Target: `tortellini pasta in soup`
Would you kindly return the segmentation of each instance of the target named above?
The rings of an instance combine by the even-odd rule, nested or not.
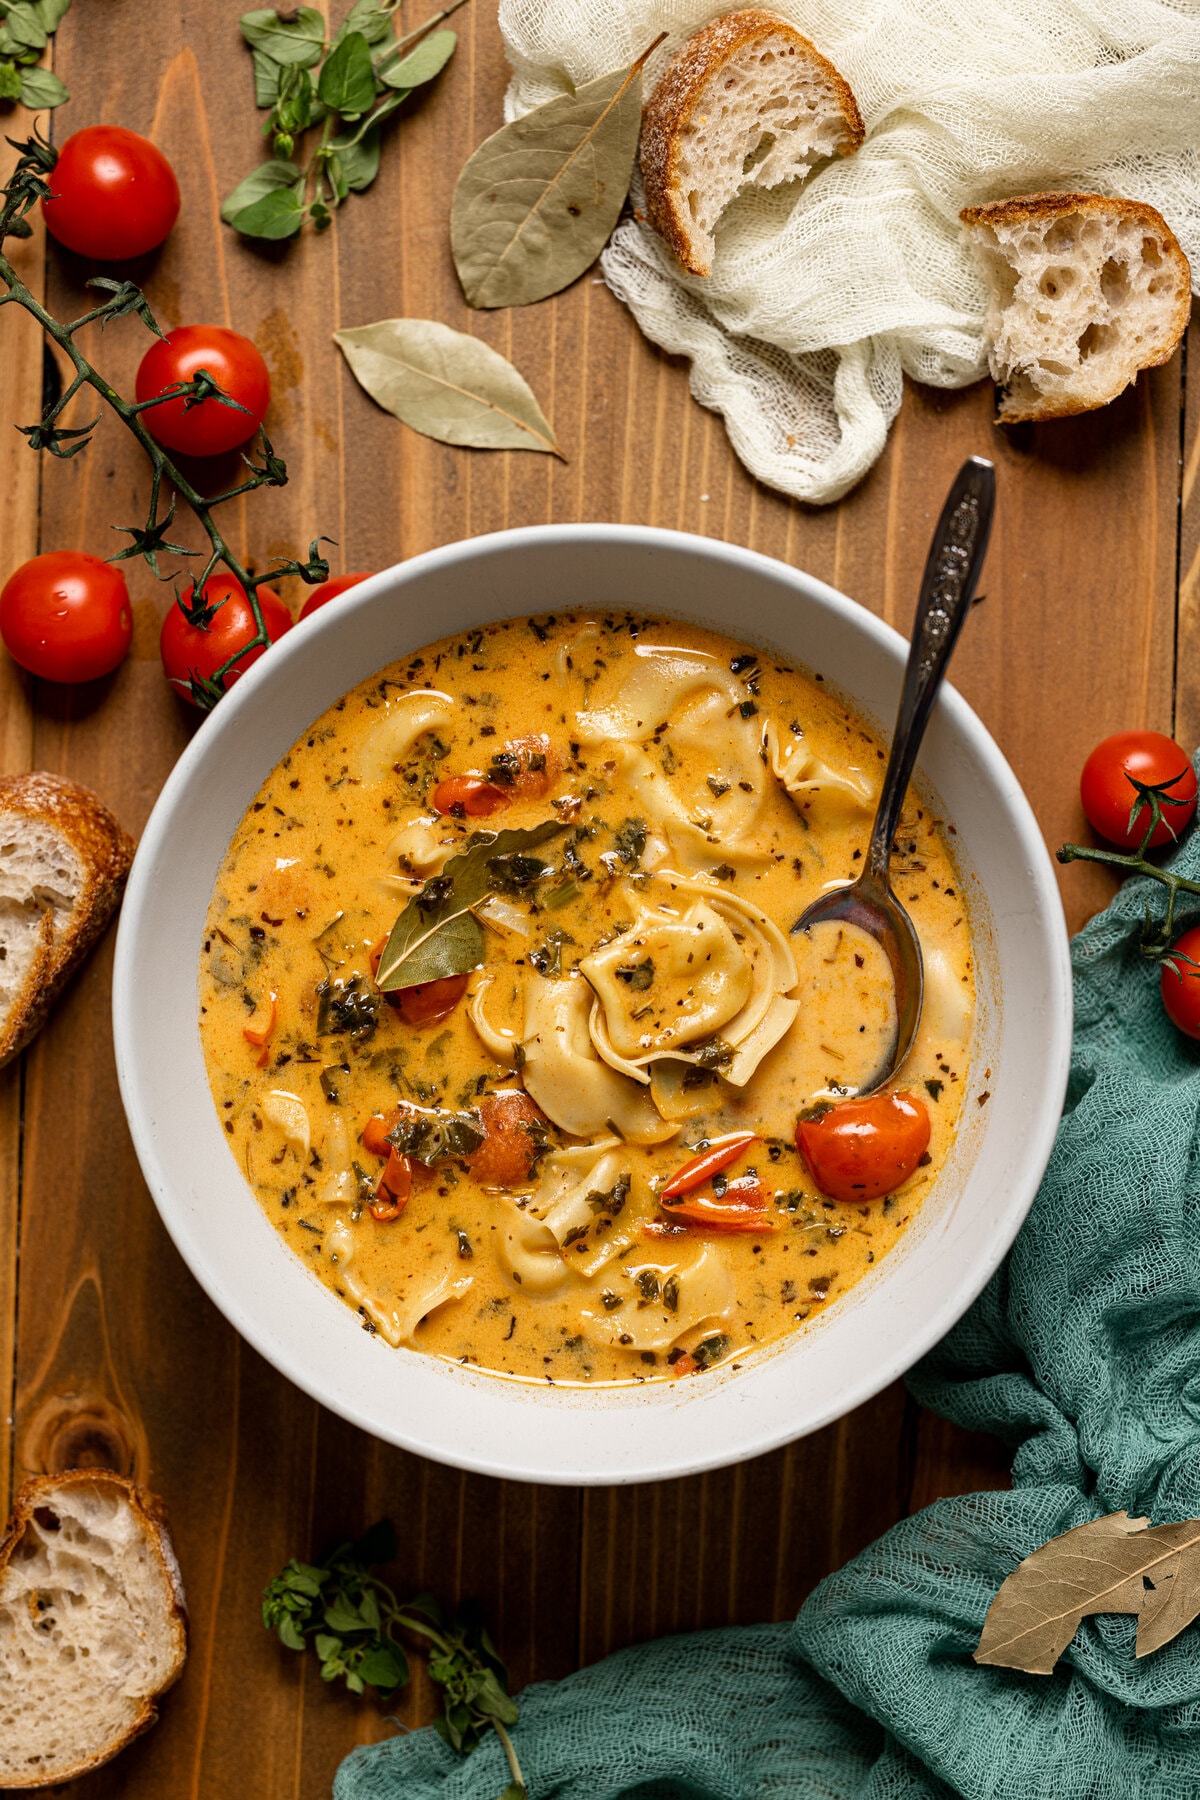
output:
[[[800,1123],[831,1120],[885,1053],[896,1024],[888,970],[877,945],[848,928],[792,929],[812,898],[858,872],[884,756],[872,730],[819,679],[707,630],[615,612],[506,621],[428,646],[364,682],[318,719],[265,781],[232,841],[210,902],[200,962],[201,1035],[218,1119],[250,1187],[282,1238],[390,1354],[416,1351],[549,1386],[704,1378],[813,1323],[890,1250],[936,1180],[951,1145],[968,1072],[974,987],[968,905],[941,820],[911,792],[900,823],[893,875],[925,945],[931,999],[916,1050],[901,1075],[903,1118],[929,1128],[887,1183],[833,1182],[798,1149]]]

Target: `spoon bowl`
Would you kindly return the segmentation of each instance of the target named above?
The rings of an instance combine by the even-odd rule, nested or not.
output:
[[[924,988],[922,951],[915,925],[889,885],[888,870],[903,801],[929,718],[974,595],[987,544],[994,507],[995,480],[993,464],[976,456],[964,463],[951,487],[934,532],[919,595],[895,731],[862,873],[854,882],[823,894],[806,909],[791,930],[805,933],[817,924],[846,923],[864,931],[882,945],[894,982],[896,1027],[890,1048],[871,1076],[853,1091],[859,1097],[869,1096],[887,1083],[908,1058],[920,1024]]]

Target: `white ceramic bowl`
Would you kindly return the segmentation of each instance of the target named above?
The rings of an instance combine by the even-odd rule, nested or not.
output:
[[[677,1476],[741,1460],[812,1431],[852,1409],[904,1372],[954,1324],[996,1268],[1026,1214],[1048,1158],[1064,1094],[1070,1045],[1071,991],[1066,933],[1052,869],[1030,808],[1005,760],[975,714],[952,689],[943,693],[927,736],[917,779],[957,828],[956,848],[975,928],[979,1007],[965,1122],[944,1170],[900,1245],[824,1315],[783,1344],[701,1380],[598,1391],[527,1386],[388,1346],[312,1276],[269,1223],[235,1163],[211,1101],[198,1032],[197,967],[207,903],[228,842],[261,781],[306,727],[337,697],[376,669],[440,636],[510,615],[589,607],[681,616],[774,648],[825,677],[887,731],[893,718],[907,646],[886,624],[814,579],[749,551],[687,534],[582,524],[511,531],[437,549],[370,579],[293,631],[246,675],[196,736],[169,778],[141,840],[125,899],[116,954],[114,1020],[120,1087],[141,1166],[167,1228],[196,1278],[238,1331],[285,1375],[329,1408],[380,1437],[441,1461],[500,1476],[558,1483],[615,1483]]]

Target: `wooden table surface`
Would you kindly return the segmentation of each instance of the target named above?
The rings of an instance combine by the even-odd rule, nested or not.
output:
[[[73,98],[53,119],[57,139],[90,122],[118,122],[154,137],[175,164],[184,210],[167,247],[137,271],[161,321],[230,324],[256,340],[272,370],[271,432],[292,473],[289,487],[236,503],[229,527],[251,564],[330,536],[334,569],[379,567],[467,535],[544,521],[619,520],[683,529],[751,546],[819,576],[906,632],[932,522],[951,474],[968,452],[995,458],[1000,501],[984,589],[956,659],[956,679],[1014,764],[1052,846],[1080,832],[1077,771],[1092,742],[1120,727],[1151,725],[1193,744],[1200,733],[1199,383],[1187,403],[1181,355],[1101,414],[1040,428],[996,431],[989,384],[953,394],[910,386],[883,458],[840,506],[809,510],[756,485],[733,457],[720,420],[689,399],[686,365],[653,349],[593,272],[556,299],[519,312],[469,313],[449,259],[447,220],[455,174],[500,119],[506,70],[491,0],[459,13],[460,47],[449,72],[389,137],[377,186],[347,204],[328,235],[262,253],[218,223],[219,200],[262,154],[236,0],[76,0],[52,51]],[[289,1556],[317,1550],[388,1513],[399,1527],[398,1587],[481,1598],[517,1683],[559,1676],[616,1648],[663,1632],[791,1616],[818,1580],[905,1514],[939,1496],[1007,1482],[1005,1452],[919,1411],[900,1385],[794,1447],[712,1475],[631,1489],[546,1490],[458,1473],[378,1443],[315,1405],[244,1346],[191,1278],[164,1232],[139,1173],[118,1099],[109,1025],[111,933],[26,1056],[0,1074],[0,1362],[11,1371],[11,1404],[0,1421],[0,1481],[82,1464],[112,1466],[155,1488],[168,1502],[191,1605],[191,1660],[156,1730],[74,1791],[81,1800],[319,1800],[345,1751],[388,1732],[377,1704],[323,1689],[313,1663],[282,1652],[258,1622],[261,1586]],[[129,563],[136,621],[133,656],[107,681],[71,690],[28,681],[5,658],[0,669],[0,751],[5,769],[52,768],[92,785],[135,834],[197,720],[165,688],[156,648],[169,592]],[[437,318],[494,344],[529,376],[569,458],[453,450],[420,438],[371,406],[330,341],[334,329],[396,315]],[[144,517],[146,479],[140,451],[109,419],[88,452],[70,464],[37,458],[11,429],[0,440],[0,575],[43,548],[113,549],[110,527]],[[39,411],[44,359],[36,326],[15,308],[0,314],[0,417],[29,424]],[[45,243],[40,232],[19,253],[25,276],[60,318],[86,310],[83,264]],[[128,393],[146,338],[134,320],[87,340],[88,354]],[[1101,871],[1062,871],[1068,919],[1077,928],[1111,891]],[[431,1716],[430,1693],[419,1678],[398,1710],[411,1723]]]

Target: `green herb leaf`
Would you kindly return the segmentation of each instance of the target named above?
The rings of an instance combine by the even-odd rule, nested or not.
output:
[[[23,69],[20,76],[19,97],[22,104],[31,109],[55,107],[65,102],[69,97],[68,89],[58,76],[49,70],[38,67]]]
[[[382,10],[377,0],[355,0],[349,12],[336,31],[334,39],[335,44],[341,41],[344,36],[352,32],[360,33],[370,44],[379,44],[393,35],[391,12]]]
[[[22,72],[10,61],[0,61],[0,100],[17,100],[21,94]]]
[[[375,74],[368,42],[361,32],[353,31],[341,38],[324,63],[317,84],[317,96],[324,105],[346,117],[358,117],[371,106],[376,94]]]
[[[641,115],[641,61],[631,68],[601,77],[501,128],[473,154],[458,179],[451,215],[452,253],[467,302],[478,309],[530,304],[566,287],[592,264],[616,223],[629,188],[637,146]]]
[[[47,29],[42,23],[34,6],[27,0],[11,0],[5,11],[5,25],[9,38],[16,46],[26,49],[41,50],[47,44]]]
[[[425,883],[421,892],[409,900],[397,919],[383,951],[376,979],[383,992],[394,991],[451,975],[466,974],[479,965],[483,954],[483,930],[470,910],[494,891],[495,875],[489,865],[506,856],[536,847],[567,827],[555,818],[533,828],[473,833],[464,851],[447,862],[441,876]]]
[[[299,234],[305,214],[304,202],[292,188],[280,187],[233,215],[229,222],[241,235],[262,240],[281,240]]]
[[[302,178],[296,165],[286,161],[275,160],[261,165],[244,178],[226,199],[219,212],[224,223],[233,224],[238,216],[256,202],[280,190],[297,188]]]
[[[336,137],[330,142],[335,154],[327,166],[339,197],[344,199],[347,193],[364,191],[373,181],[378,173],[381,157],[381,138],[378,129],[372,129],[356,141]]]
[[[301,6],[285,18],[274,8],[257,9],[242,16],[239,22],[243,36],[253,49],[264,53],[278,64],[311,67],[321,60],[325,39],[325,19],[315,8]]]
[[[376,402],[421,434],[450,444],[497,449],[518,449],[560,454],[552,430],[528,385],[512,365],[483,342],[431,320],[391,319],[334,334],[358,382]]]
[[[261,108],[273,107],[278,95],[282,66],[266,53],[256,49],[252,51],[255,98],[256,105]]]
[[[389,1694],[407,1682],[409,1673],[407,1659],[399,1646],[382,1639],[369,1649],[360,1662],[358,1671],[364,1681],[374,1687],[382,1694]]]
[[[44,30],[49,34],[53,33],[69,10],[72,0],[34,0],[33,9]]]
[[[275,113],[275,129],[287,133],[297,133],[306,129],[313,121],[315,91],[309,70],[292,64],[281,71]]]
[[[457,35],[454,31],[442,29],[431,32],[406,56],[397,63],[378,70],[379,79],[389,87],[409,91],[435,78],[449,61],[456,48]]]

